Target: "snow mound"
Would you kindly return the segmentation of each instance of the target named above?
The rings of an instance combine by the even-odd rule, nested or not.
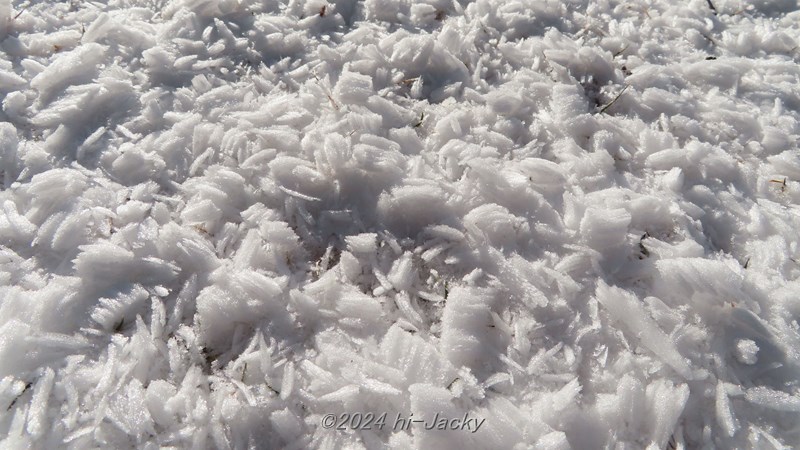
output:
[[[800,448],[800,11],[796,0],[587,1],[463,0],[200,0],[0,1],[0,448],[437,448],[441,449]],[[473,417],[482,424],[464,431],[393,425],[396,417],[429,418],[437,413],[447,418]],[[388,417],[380,430],[325,428],[325,415],[359,414]]]

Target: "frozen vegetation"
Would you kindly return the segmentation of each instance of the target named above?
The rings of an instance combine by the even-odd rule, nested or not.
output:
[[[0,2],[0,448],[66,448],[579,449],[797,448],[800,444],[800,14],[796,0],[474,0],[288,0],[29,0]],[[390,428],[340,431],[320,426],[325,414],[359,413],[484,418],[477,432]]]

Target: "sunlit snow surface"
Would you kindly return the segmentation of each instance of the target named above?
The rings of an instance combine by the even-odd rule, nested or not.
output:
[[[778,448],[800,446],[800,46],[800,14],[795,0],[712,0],[673,1],[446,1],[196,0],[0,1],[0,342],[0,433],[3,448],[382,448],[411,449]],[[426,417],[435,413],[487,419],[477,432],[391,428],[396,415]],[[325,414],[359,413],[389,414],[384,429],[339,431],[321,426]]]

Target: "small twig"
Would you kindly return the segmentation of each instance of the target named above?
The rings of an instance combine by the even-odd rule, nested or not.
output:
[[[414,128],[417,128],[421,126],[423,122],[424,118],[424,112],[422,112],[419,120],[414,126]]]
[[[336,110],[338,111],[340,108],[336,101],[335,101],[331,95],[326,93],[326,95]]]
[[[768,181],[772,183],[777,183],[781,185],[781,192],[785,192],[786,187],[787,183],[787,179],[785,178],[782,180],[780,180],[772,179]]]
[[[329,100],[334,108],[339,112],[340,108],[338,104],[334,99],[328,90],[324,87],[322,82],[315,72],[312,71],[311,73],[317,81],[319,85],[323,90],[326,96]]]
[[[598,113],[601,114],[603,113],[615,103],[630,86],[631,85],[625,85],[625,86],[617,95],[613,100],[601,109]]]
[[[451,383],[450,382],[446,388],[448,390],[452,388],[456,382],[460,380],[460,377],[456,377]]]
[[[25,12],[27,8],[25,7],[12,18],[12,21],[17,19],[23,12]]]
[[[670,450],[674,450],[677,448],[677,444],[674,433],[670,436],[670,437],[668,441],[668,446]]]
[[[712,11],[713,14],[716,15],[718,14],[715,6],[712,2],[711,0],[706,0],[708,5]]]
[[[488,35],[489,33],[486,28],[482,21],[480,19],[479,21],[478,21],[481,26],[482,30],[482,31]]]
[[[649,256],[650,254],[646,247],[644,246],[643,241],[650,236],[648,232],[645,232],[641,237],[639,243],[639,248],[640,254],[639,259],[643,259]]]
[[[27,383],[22,391],[22,392],[15,397],[9,405],[6,411],[10,411],[11,409],[16,403],[19,399],[23,395],[31,388],[32,384],[30,381],[29,383]]]
[[[613,53],[613,58],[615,58],[620,55],[627,50],[627,48],[631,45],[629,44],[623,48],[614,54]]]

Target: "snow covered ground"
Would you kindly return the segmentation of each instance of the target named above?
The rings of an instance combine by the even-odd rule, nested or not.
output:
[[[512,0],[290,0],[204,0],[0,1],[0,380],[1,448],[233,448],[560,449],[797,448],[800,443],[800,16],[796,0]],[[395,416],[429,419],[434,416],[485,419],[478,431],[393,427]],[[324,427],[325,416],[360,413],[388,417],[383,427],[349,424],[344,431]]]

